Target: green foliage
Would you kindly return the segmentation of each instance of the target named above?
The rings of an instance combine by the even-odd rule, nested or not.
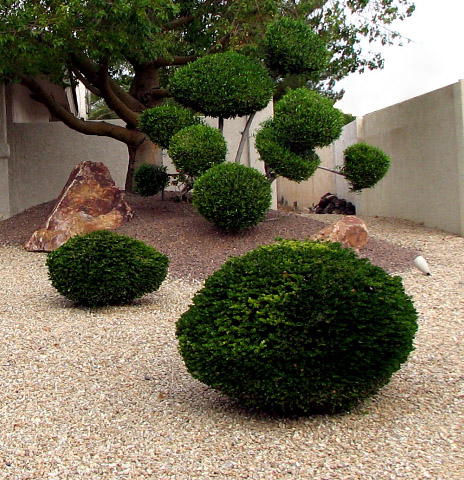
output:
[[[184,105],[209,116],[225,118],[248,115],[266,107],[272,97],[274,90],[274,84],[266,69],[255,60],[233,51],[223,53],[212,54],[198,59],[177,70],[170,80],[169,89],[175,100]]]
[[[319,157],[312,149],[299,154],[294,153],[285,145],[279,141],[279,137],[272,125],[272,121],[268,121],[256,135],[256,147],[262,159],[265,159],[266,166],[271,169],[275,175],[281,176],[298,183],[312,176],[320,163]]]
[[[63,245],[48,254],[46,263],[52,285],[63,295],[77,304],[90,307],[125,304],[135,299],[158,289],[167,275],[168,258],[152,247],[132,238],[107,231],[101,230],[71,238]]]
[[[299,88],[287,92],[275,105],[275,113],[273,119],[264,123],[256,138],[256,146],[261,158],[265,162],[267,169],[271,171],[270,177],[282,176],[291,180],[299,182],[308,179],[316,170],[320,162],[319,158],[315,152],[315,148],[330,145],[341,133],[344,123],[344,118],[341,111],[333,107],[333,102],[317,93],[304,88]]]
[[[264,41],[265,61],[267,66],[273,71],[281,75],[296,74],[306,74],[316,78],[327,65],[329,57],[329,53],[324,42],[315,31],[312,30],[304,20],[282,17],[268,25]]]
[[[341,171],[351,185],[351,190],[360,192],[363,189],[373,187],[378,181],[384,177],[388,170],[390,165],[390,158],[380,149],[362,142],[349,146],[344,152],[344,164]]]
[[[356,116],[353,115],[349,113],[343,113],[344,123],[344,125],[346,125],[356,120]]]
[[[271,200],[271,187],[265,176],[254,169],[235,163],[226,162],[215,166],[206,171],[194,184],[193,203],[200,214],[222,230],[230,232],[248,228],[261,222],[270,206]]]
[[[195,295],[192,307],[179,318],[177,329],[180,350],[188,370],[197,379],[213,388],[238,399],[246,406],[288,414],[307,414],[344,411],[351,408],[384,386],[406,360],[413,347],[413,340],[417,327],[417,315],[411,300],[404,292],[400,277],[392,277],[365,259],[358,258],[355,253],[336,244],[305,241],[284,240],[275,244],[261,247],[238,258],[231,258],[205,282],[204,288]]]
[[[227,148],[225,140],[221,132],[214,128],[207,125],[194,125],[181,130],[172,137],[169,148],[169,154],[177,169],[188,176],[195,177],[199,176],[214,165],[224,162],[227,154]]]
[[[145,197],[155,195],[161,191],[169,185],[170,179],[167,173],[167,168],[164,166],[148,164],[141,164],[136,170],[134,174],[135,191]]]
[[[344,124],[343,113],[334,107],[332,101],[313,91],[304,88],[300,88],[288,92],[283,98],[276,103],[273,125],[283,142],[289,146],[291,150],[296,153],[319,147],[327,146],[340,136]]]
[[[140,130],[148,135],[153,142],[165,149],[169,148],[170,138],[184,128],[201,123],[201,119],[190,110],[178,105],[169,104],[145,110],[140,116],[138,125]]]

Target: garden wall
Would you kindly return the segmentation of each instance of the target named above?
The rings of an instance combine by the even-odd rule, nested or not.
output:
[[[339,141],[322,151],[323,165],[330,167],[343,164],[343,149],[358,141],[364,141],[380,148],[391,157],[391,167],[385,178],[374,188],[357,195],[348,192],[348,186],[343,177],[319,170],[312,179],[296,186],[280,180],[278,186],[278,199],[292,206],[296,201],[299,208],[316,205],[323,194],[330,192],[355,204],[359,215],[375,215],[407,219],[464,236],[464,121],[463,116],[464,80],[454,84],[367,115],[346,126]]]

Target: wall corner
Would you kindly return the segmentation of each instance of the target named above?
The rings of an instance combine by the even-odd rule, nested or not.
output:
[[[464,80],[459,80],[454,86],[455,96],[455,114],[456,136],[456,147],[457,145],[456,153],[457,157],[456,160],[458,180],[458,188],[459,220],[460,235],[464,237]]]
[[[0,83],[0,220],[8,218],[10,214],[9,183],[9,166],[10,148],[8,143],[7,132],[6,100],[5,89],[5,85]]]

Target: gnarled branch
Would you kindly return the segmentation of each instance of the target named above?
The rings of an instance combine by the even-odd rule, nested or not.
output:
[[[35,99],[47,107],[50,112],[58,118],[66,125],[74,130],[87,135],[106,136],[120,141],[129,145],[137,145],[144,140],[146,136],[141,132],[134,131],[123,127],[106,122],[89,122],[76,117],[59,103],[50,93],[46,91],[37,79],[25,75],[21,80],[21,84],[27,87],[34,94]]]

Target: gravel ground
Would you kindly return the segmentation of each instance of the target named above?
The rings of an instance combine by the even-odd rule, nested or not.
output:
[[[288,419],[253,413],[191,378],[178,354],[174,333],[176,319],[186,309],[202,278],[229,252],[238,252],[242,243],[251,248],[250,237],[218,238],[214,242],[228,251],[211,255],[183,272],[180,260],[188,258],[188,240],[177,237],[177,252],[174,267],[161,289],[129,306],[89,310],[75,307],[53,290],[47,278],[44,254],[30,254],[19,248],[28,227],[39,219],[42,206],[0,224],[0,425],[0,479],[112,479],[267,479],[364,480],[405,479],[461,480],[464,476],[464,358],[463,354],[464,282],[462,259],[464,239],[407,222],[378,218],[364,218],[374,239],[364,254],[402,275],[407,292],[412,295],[420,316],[420,326],[411,358],[381,392],[348,414]],[[320,226],[319,221],[334,222],[335,216],[277,214],[263,226],[265,231],[287,226],[291,236],[303,225]],[[433,275],[428,277],[410,266],[413,251],[426,257]],[[256,240],[263,233],[259,227],[250,235]],[[186,235],[198,241],[197,229]],[[163,221],[156,226],[170,232]]]

